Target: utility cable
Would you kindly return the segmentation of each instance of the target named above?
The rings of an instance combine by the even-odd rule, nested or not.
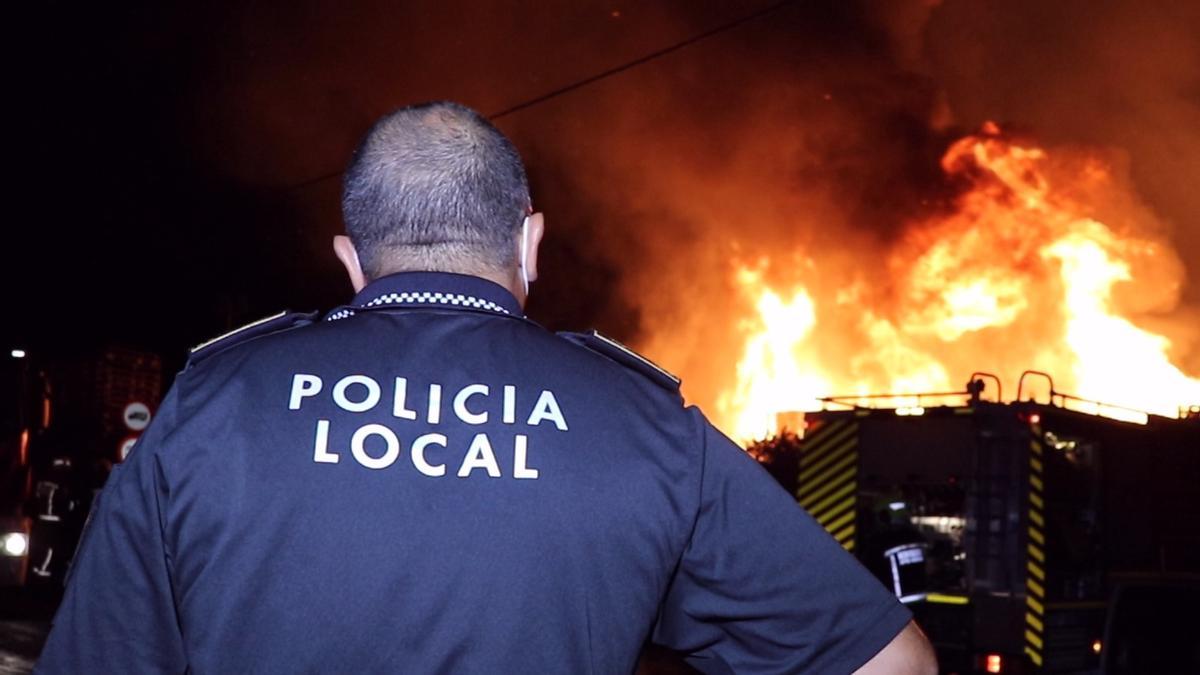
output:
[[[782,0],[754,12],[740,17],[650,53],[608,69],[596,74],[487,115],[488,119],[494,121],[532,107],[668,55],[702,41],[773,13],[793,3],[797,0]],[[300,190],[342,175],[345,171],[339,170],[312,178],[285,188],[287,190]]]

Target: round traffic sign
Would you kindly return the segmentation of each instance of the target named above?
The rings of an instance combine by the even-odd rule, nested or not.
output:
[[[120,444],[118,453],[119,461],[124,461],[138,440],[138,436],[129,436],[122,440]]]
[[[140,431],[146,428],[151,419],[151,413],[149,408],[146,404],[139,402],[132,402],[125,407],[123,413],[123,420],[126,427],[131,430],[136,431]]]

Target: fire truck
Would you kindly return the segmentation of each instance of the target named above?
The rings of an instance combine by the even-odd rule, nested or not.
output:
[[[155,354],[118,345],[66,354],[29,354],[16,349],[0,369],[4,384],[0,404],[0,588],[45,590],[52,595],[60,588],[95,493],[102,487],[113,464],[120,461],[149,419],[161,393],[161,359]]]
[[[1030,371],[1022,375],[1015,402],[1001,402],[999,379],[979,372],[971,377],[966,391],[905,396],[833,397],[822,399],[825,409],[803,414],[803,435],[786,432],[747,448],[817,521],[910,607],[935,646],[943,673],[1200,673],[1200,408],[1183,409],[1177,420],[1084,400],[1056,391],[1049,375]]]

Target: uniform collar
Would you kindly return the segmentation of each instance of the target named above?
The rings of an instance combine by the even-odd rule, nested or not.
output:
[[[436,272],[403,272],[382,277],[371,282],[360,291],[349,304],[335,310],[327,316],[327,320],[335,320],[352,316],[359,310],[381,307],[427,307],[475,310],[519,317],[524,315],[519,303],[509,291],[496,283],[479,277],[452,273]]]

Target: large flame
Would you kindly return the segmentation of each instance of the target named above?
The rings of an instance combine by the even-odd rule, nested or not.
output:
[[[843,280],[838,291],[820,296],[812,291],[821,265],[799,266],[787,284],[767,281],[782,262],[768,259],[737,263],[734,280],[750,311],[740,327],[744,338],[735,385],[717,397],[717,419],[733,437],[745,440],[773,433],[781,413],[819,409],[823,396],[960,391],[972,371],[991,371],[1004,379],[1005,399],[1014,398],[1017,374],[1030,368],[1053,374],[1056,391],[1167,416],[1178,416],[1181,405],[1200,402],[1200,379],[1190,377],[1172,362],[1172,340],[1134,323],[1140,314],[1173,306],[1178,301],[1183,266],[1142,206],[1113,198],[1128,192],[1117,187],[1112,164],[1095,154],[1065,150],[1054,155],[1032,144],[1009,139],[992,123],[952,145],[941,160],[947,178],[966,187],[946,214],[911,225],[908,235],[875,265],[881,272]],[[1118,408],[1097,408],[1095,412],[1129,416]]]

